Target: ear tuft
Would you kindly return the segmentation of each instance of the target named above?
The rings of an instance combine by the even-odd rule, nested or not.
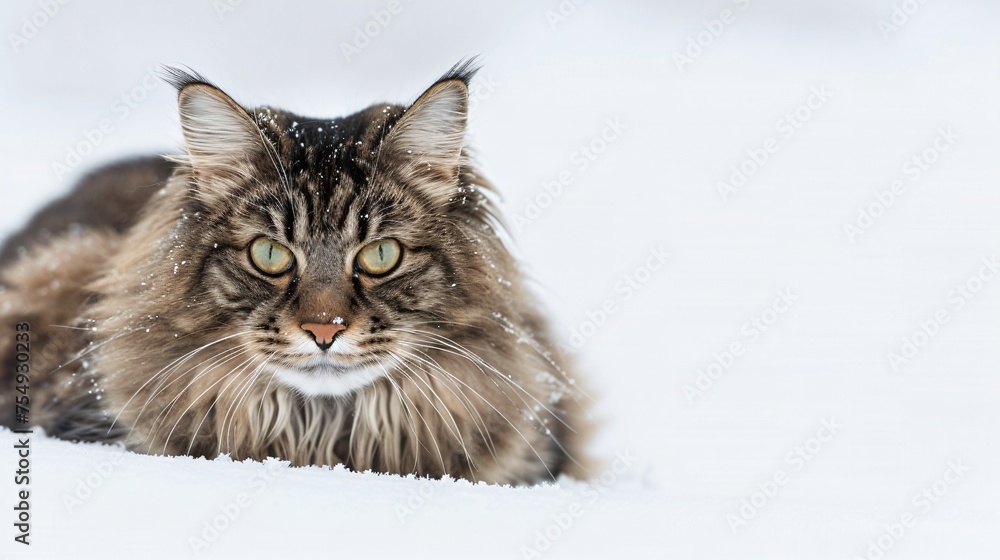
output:
[[[199,83],[215,87],[214,85],[201,75],[189,68],[184,68],[177,66],[162,65],[158,73],[161,78],[175,88],[178,92],[188,85]]]
[[[468,87],[475,76],[481,68],[478,56],[474,56],[467,59],[462,60],[457,63],[437,81],[440,82],[456,79],[461,81]]]
[[[449,72],[420,96],[404,113],[385,140],[385,148],[389,149],[397,160],[403,162],[401,169],[406,178],[427,192],[436,203],[444,204],[453,196],[458,185],[458,177],[462,165],[468,107],[468,86],[463,74],[454,76]]]
[[[178,106],[188,159],[198,183],[197,194],[204,200],[224,197],[231,187],[250,175],[249,155],[261,148],[260,130],[252,119],[251,114],[221,90],[197,74],[171,68],[165,70],[164,78],[178,88]]]

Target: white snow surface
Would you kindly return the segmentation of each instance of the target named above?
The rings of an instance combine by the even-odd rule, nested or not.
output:
[[[606,465],[590,484],[569,480],[533,488],[507,488],[349,472],[342,469],[136,455],[105,446],[64,442],[33,434],[31,458],[31,546],[13,543],[15,435],[1,431],[3,558],[839,558],[998,558],[1000,389],[996,351],[1000,333],[1000,278],[985,264],[1000,256],[1000,191],[997,180],[1000,120],[999,5],[983,1],[847,0],[836,2],[769,0],[642,2],[515,1],[485,6],[480,3],[193,1],[161,3],[69,2],[47,19],[36,15],[55,0],[2,3],[0,185],[5,212],[0,234],[8,234],[85,172],[122,156],[178,151],[180,135],[171,87],[143,78],[160,63],[184,63],[215,81],[244,104],[270,104],[314,116],[344,115],[376,101],[410,101],[453,63],[471,54],[484,56],[469,132],[485,173],[501,190],[519,256],[567,345],[579,341],[578,370],[591,387],[601,429],[591,449]],[[71,171],[58,177],[53,169],[104,120],[112,126]],[[719,188],[741,164],[757,170],[724,199]],[[24,43],[10,43],[25,19],[46,20]],[[852,240],[844,224],[858,225],[860,208],[875,215]],[[343,54],[365,26],[373,32],[359,53]],[[893,365],[892,353],[904,355],[904,338],[920,345],[904,364]],[[707,45],[678,67],[691,39]],[[585,144],[600,152],[590,160],[579,150]],[[205,523],[227,526],[213,537]],[[548,12],[569,14],[553,24]]]

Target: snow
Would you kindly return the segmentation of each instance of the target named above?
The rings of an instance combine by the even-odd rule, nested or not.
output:
[[[638,552],[653,545],[643,537],[656,531],[657,503],[638,482],[621,479],[610,470],[604,481],[587,485],[574,481],[528,489],[480,485],[454,480],[441,481],[351,472],[341,468],[291,468],[279,461],[237,463],[224,458],[213,460],[136,455],[108,445],[72,443],[36,436],[32,443],[34,529],[30,555],[18,554],[18,558],[87,557],[129,557],[178,558],[191,556],[232,557],[245,553],[253,557],[332,555],[380,557],[423,555],[448,558],[504,558],[534,544],[532,532],[553,522],[550,517],[575,506],[589,515],[573,518],[566,535],[592,533],[589,543],[567,539],[562,553],[579,555],[591,550],[613,551],[618,538],[627,538]],[[610,537],[600,526],[619,520],[629,523],[625,533]],[[509,534],[510,551],[497,547],[497,535]],[[2,445],[8,449],[16,442],[14,434],[3,432]]]
[[[592,450],[607,461],[603,493],[574,480],[536,488],[499,488],[309,468],[119,454],[114,448],[32,439],[32,546],[13,544],[10,523],[0,555],[15,558],[195,557],[191,542],[222,509],[239,504],[239,515],[198,557],[333,556],[467,558],[524,558],[543,532],[559,533],[543,558],[997,558],[1000,387],[995,349],[1000,338],[1000,280],[991,276],[994,256],[1000,257],[1000,191],[996,189],[1000,86],[995,3],[886,0],[809,3],[785,0],[582,3],[553,27],[546,14],[572,2],[511,2],[495,7],[448,1],[429,6],[388,2],[274,4],[188,1],[159,6],[68,3],[19,48],[0,48],[4,118],[0,188],[7,213],[0,230],[5,235],[87,170],[124,155],[177,150],[180,136],[171,88],[147,78],[158,63],[184,63],[222,85],[238,99],[329,117],[380,101],[410,100],[461,57],[482,53],[484,67],[473,88],[471,137],[485,174],[501,189],[518,254],[554,317],[560,338],[575,351],[603,427]],[[4,30],[14,34],[45,2],[4,2]],[[100,484],[71,512],[63,502],[89,477]],[[90,153],[59,177],[52,166],[81,146]],[[675,57],[700,39],[707,44],[679,69]],[[921,347],[895,369],[890,354],[904,355],[904,338]],[[401,521],[396,511],[415,496],[424,502]],[[730,190],[734,166],[754,171]],[[3,495],[14,502],[10,458]],[[0,444],[9,450],[17,438],[3,431]],[[879,214],[859,225],[859,208]]]

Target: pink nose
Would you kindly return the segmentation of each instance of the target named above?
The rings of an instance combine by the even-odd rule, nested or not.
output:
[[[346,326],[338,323],[304,323],[300,325],[302,329],[310,333],[321,350],[326,350],[331,346],[337,334],[347,329]]]

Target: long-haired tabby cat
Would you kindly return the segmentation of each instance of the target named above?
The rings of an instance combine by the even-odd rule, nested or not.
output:
[[[13,409],[14,323],[31,324],[31,392],[33,420],[50,434],[77,440],[124,441],[129,449],[144,453],[263,459],[273,455],[297,465],[342,463],[353,469],[529,484],[566,472],[582,476],[581,447],[586,424],[581,395],[504,243],[491,188],[472,166],[465,143],[469,81],[476,70],[464,62],[439,79],[411,105],[378,104],[343,118],[311,119],[268,107],[245,108],[197,74],[169,69],[169,79],[177,88],[186,154],[165,160],[149,158],[113,165],[93,173],[64,198],[46,207],[3,248],[0,317],[8,332],[0,337],[4,390],[0,409]]]

